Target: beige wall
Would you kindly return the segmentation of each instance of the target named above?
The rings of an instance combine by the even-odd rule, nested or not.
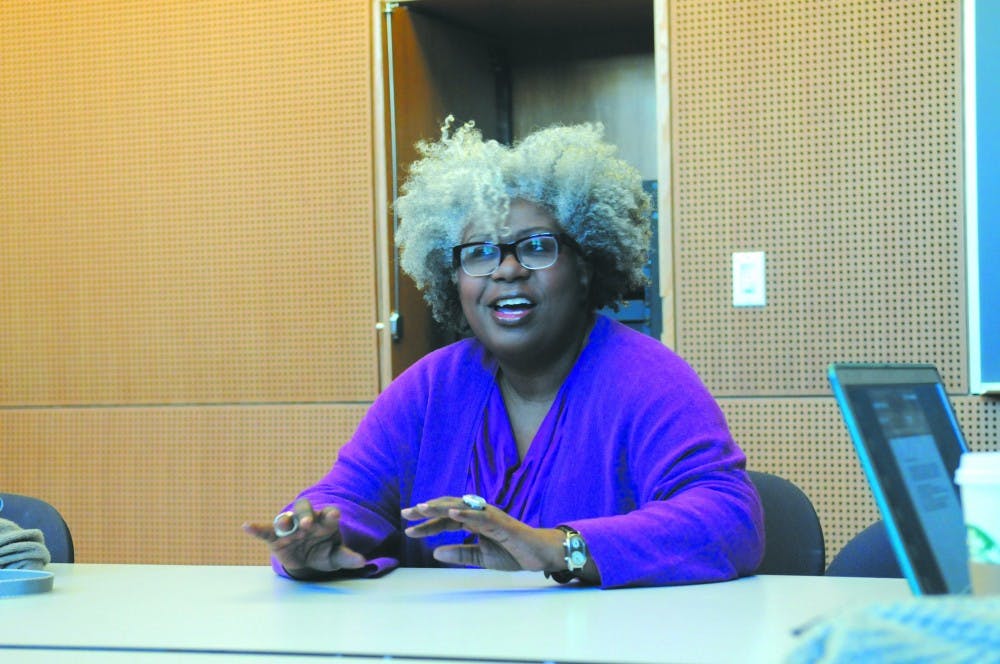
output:
[[[238,532],[243,519],[267,517],[326,469],[378,389],[373,204],[371,3],[366,0],[269,3],[216,0],[205,2],[65,3],[12,0],[0,3],[0,274],[0,488],[45,497],[63,512],[73,528],[79,561],[247,563],[264,561],[265,550]]]
[[[933,362],[941,370],[971,448],[1000,449],[1000,402],[969,396],[963,237],[960,2],[869,1],[738,3],[715,0],[673,0],[669,3],[670,143],[677,349],[693,364],[719,399],[754,468],[781,473],[804,488],[819,509],[830,554],[878,515],[827,384],[826,367],[832,361]],[[731,253],[756,250],[767,252],[768,303],[765,308],[737,309],[731,306]]]

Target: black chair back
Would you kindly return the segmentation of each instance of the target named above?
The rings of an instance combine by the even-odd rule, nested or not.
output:
[[[26,529],[39,529],[43,533],[46,547],[49,551],[52,563],[73,563],[75,557],[72,537],[68,526],[61,515],[52,505],[38,498],[8,493],[0,493],[0,517],[9,520]]]
[[[884,521],[878,520],[854,536],[834,557],[826,571],[827,576],[895,578],[903,577],[898,561],[890,543]]]
[[[818,516],[808,496],[792,482],[773,474],[757,471],[747,471],[760,496],[764,511],[765,535],[765,554],[762,562],[757,570],[757,574],[800,575],[823,575],[825,568],[825,547],[823,533]]]

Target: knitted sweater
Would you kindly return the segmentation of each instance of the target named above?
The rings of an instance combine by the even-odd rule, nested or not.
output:
[[[421,540],[403,536],[400,509],[435,497],[478,493],[513,516],[534,527],[571,526],[582,534],[605,587],[676,584],[726,580],[753,573],[763,554],[762,508],[755,490],[744,470],[745,458],[731,436],[719,407],[689,365],[661,343],[600,315],[589,338],[524,458],[520,459],[496,378],[497,363],[476,339],[466,339],[429,354],[397,378],[377,399],[327,475],[300,494],[317,509],[333,503],[341,509],[345,544],[370,558],[367,573],[374,575],[397,566],[435,566],[433,547],[465,541],[468,533],[448,532]]]

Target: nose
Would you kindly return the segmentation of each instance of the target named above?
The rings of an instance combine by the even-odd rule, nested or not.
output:
[[[525,277],[529,270],[521,265],[513,251],[504,255],[501,260],[500,264],[490,277],[496,280],[511,280]]]

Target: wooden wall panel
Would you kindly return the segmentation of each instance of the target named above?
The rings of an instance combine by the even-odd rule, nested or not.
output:
[[[671,13],[672,115],[674,138],[677,345],[719,396],[829,394],[824,369],[830,361],[928,361],[937,364],[952,392],[967,390],[961,178],[960,12],[958,2],[870,0],[815,2],[674,1]],[[763,250],[767,255],[767,307],[733,308],[731,253]]]
[[[637,168],[643,179],[654,180],[658,178],[656,144],[649,138],[656,134],[656,108],[654,103],[636,103],[637,99],[652,99],[655,89],[655,66],[653,53],[615,55],[581,60],[559,59],[557,48],[553,48],[549,59],[532,62],[518,62],[513,71],[513,98],[517,101],[513,115],[514,138],[519,139],[538,129],[555,124],[570,124],[584,122],[601,122],[605,127],[605,139],[617,147],[619,156]]]
[[[49,499],[69,520],[82,562],[264,563],[266,553],[239,530],[243,520],[268,517],[325,471],[378,391],[372,115],[372,4],[366,0],[234,1],[124,3],[108,0],[68,3],[11,0],[0,3],[0,327],[0,487]]]
[[[341,444],[348,439],[365,411],[363,406],[296,406],[133,408],[67,408],[0,411],[0,485],[8,492],[39,496],[58,508],[71,527],[78,562],[162,563],[167,564],[266,564],[266,546],[243,533],[239,526],[246,520],[268,520],[329,469]]]
[[[0,5],[0,119],[0,278],[5,294],[0,300],[0,404],[20,405],[349,400],[371,399],[377,391],[375,316],[370,39],[369,4],[359,1],[144,3],[94,2],[70,4],[11,0]]]
[[[831,559],[848,539],[879,516],[827,381],[826,366],[833,361],[932,362],[940,369],[972,450],[1000,450],[1000,401],[969,396],[966,334],[960,68],[960,2],[869,0],[751,3],[733,0],[673,0],[669,3],[671,136],[677,348],[695,367],[718,398],[753,468],[785,475],[805,490],[819,511]],[[752,250],[767,252],[767,307],[732,308],[731,252]]]

